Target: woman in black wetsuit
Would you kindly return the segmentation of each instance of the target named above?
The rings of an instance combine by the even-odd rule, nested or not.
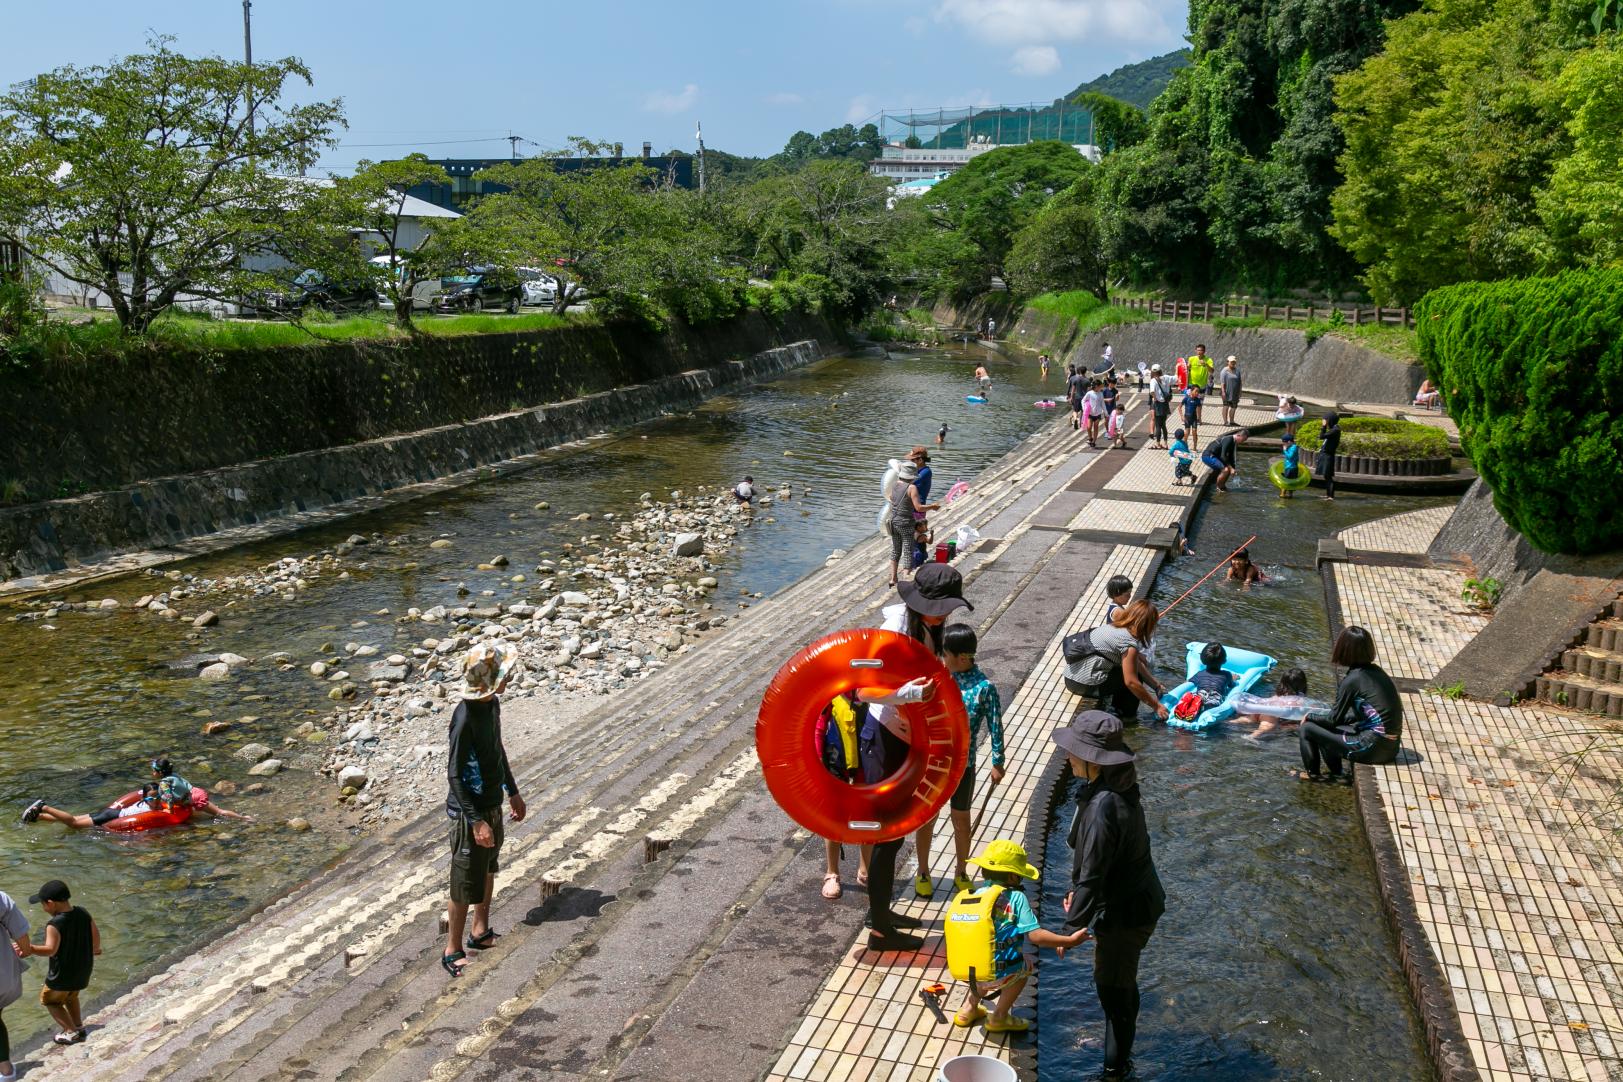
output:
[[[1097,993],[1106,1020],[1102,1080],[1125,1080],[1133,1077],[1132,1053],[1140,1002],[1138,983],[1139,959],[1165,909],[1165,894],[1154,866],[1131,749],[1123,741],[1121,720],[1105,711],[1087,710],[1077,714],[1067,728],[1055,730],[1051,739],[1067,754],[1073,774],[1088,782],[1079,794],[1070,837],[1073,853],[1072,888],[1065,899],[1067,934],[1088,928],[1095,942],[1094,975]]]
[[[1323,499],[1333,500],[1335,484],[1335,460],[1338,450],[1341,431],[1339,424],[1339,415],[1335,412],[1328,412],[1322,418],[1321,442],[1317,455],[1317,465],[1320,478],[1324,482],[1325,492]]]
[[[1337,638],[1332,653],[1332,663],[1347,670],[1338,687],[1336,700],[1328,714],[1308,713],[1297,731],[1303,768],[1296,776],[1307,781],[1322,781],[1321,759],[1332,781],[1342,779],[1342,759],[1375,766],[1394,762],[1401,744],[1403,705],[1392,679],[1375,663],[1376,649],[1372,633],[1357,625],[1346,627]]]

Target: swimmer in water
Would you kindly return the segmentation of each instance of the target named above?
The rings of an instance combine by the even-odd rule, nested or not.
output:
[[[975,371],[975,377],[981,390],[981,394],[985,395],[989,393],[992,382],[990,375],[984,364],[977,364]]]
[[[201,792],[195,801],[193,785],[174,774],[172,761],[165,755],[160,755],[151,762],[152,782],[142,787],[138,798],[126,804],[116,804],[89,814],[77,815],[50,806],[42,799],[36,800],[23,812],[23,823],[33,823],[42,818],[76,829],[104,826],[115,819],[132,816],[155,810],[189,808],[204,815],[251,821],[250,817],[212,804]]]
[[[1050,358],[1045,352],[1039,355],[1039,362],[1042,380],[1046,380],[1050,366]]]
[[[947,434],[949,430],[949,426],[943,422],[936,436],[936,441],[938,445],[945,445]]]
[[[1263,584],[1270,581],[1251,560],[1248,548],[1242,548],[1235,553],[1231,559],[1226,578],[1230,581],[1237,581],[1248,587],[1253,584]]]

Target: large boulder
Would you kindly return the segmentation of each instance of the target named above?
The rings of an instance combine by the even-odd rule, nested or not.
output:
[[[340,787],[351,787],[358,790],[364,787],[368,780],[368,775],[365,769],[358,765],[352,763],[343,767],[339,772],[337,778]]]
[[[270,758],[274,751],[268,746],[261,743],[249,743],[240,748],[235,754],[239,758],[256,763]]]
[[[279,773],[283,767],[282,761],[274,758],[267,758],[257,763],[248,770],[249,775],[260,777],[269,777]]]
[[[697,533],[688,532],[675,535],[672,550],[674,557],[687,557],[703,555],[704,550],[704,541],[702,535]]]

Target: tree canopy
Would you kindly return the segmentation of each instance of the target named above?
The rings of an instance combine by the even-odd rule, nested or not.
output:
[[[338,102],[289,103],[283,100],[286,83],[310,83],[310,71],[294,57],[246,65],[213,57],[188,59],[157,38],[146,51],[102,66],[59,68],[14,86],[0,97],[0,237],[18,243],[31,259],[82,286],[103,292],[124,329],[138,333],[183,296],[236,300],[262,277],[249,269],[255,258],[317,243],[323,190],[300,177],[334,141],[343,117]]]

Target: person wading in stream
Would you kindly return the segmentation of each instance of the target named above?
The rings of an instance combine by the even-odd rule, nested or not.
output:
[[[1067,755],[1073,775],[1084,781],[1069,836],[1073,854],[1072,886],[1064,901],[1066,916],[1061,935],[1089,929],[1095,942],[1094,979],[1105,1022],[1104,1062],[1100,1080],[1125,1080],[1133,1077],[1132,1053],[1140,1002],[1138,983],[1139,959],[1165,909],[1166,896],[1154,865],[1132,750],[1124,743],[1121,720],[1105,711],[1083,710],[1067,726],[1053,731],[1052,739]]]
[[[925,644],[939,659],[943,653],[943,625],[950,614],[960,608],[974,608],[962,595],[962,577],[956,569],[941,563],[928,563],[918,570],[912,580],[900,582],[897,588],[902,603],[884,608],[881,629],[908,635]],[[864,783],[876,784],[893,775],[907,759],[909,734],[907,721],[894,707],[902,704],[930,701],[935,686],[922,677],[888,694],[871,689],[859,689],[856,696],[870,707],[859,734],[858,747]],[[901,930],[920,926],[920,920],[891,911],[896,859],[906,836],[875,843],[870,857],[868,879],[870,931],[868,949],[878,951],[918,950],[924,941]],[[914,835],[920,852],[929,852],[933,824],[927,823]],[[926,897],[934,890],[928,879],[920,879],[914,886],[918,895]]]
[[[464,688],[449,727],[447,816],[451,819],[450,842],[452,854],[448,910],[448,939],[441,966],[455,978],[467,964],[465,949],[482,950],[493,946],[497,935],[490,927],[489,913],[503,837],[502,802],[506,792],[513,822],[523,821],[527,810],[511,771],[501,737],[499,695],[510,679],[518,660],[517,650],[505,642],[481,642],[470,649],[463,662]],[[464,942],[462,938],[470,905],[474,910],[473,926]]]

